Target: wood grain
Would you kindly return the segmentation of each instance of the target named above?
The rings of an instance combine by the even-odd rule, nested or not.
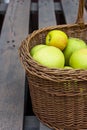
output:
[[[18,54],[18,49],[21,42],[26,36],[28,34],[29,28],[29,19],[30,1],[28,0],[11,0],[6,13],[3,25],[0,40],[0,130],[21,130],[23,129],[23,125],[24,101],[25,83],[25,72],[21,65]]]
[[[66,23],[68,24],[72,23],[72,24],[76,22],[77,18],[78,10],[79,0],[61,0],[61,3],[64,15]],[[87,13],[84,7],[84,21],[87,22]]]
[[[39,28],[45,27],[49,26],[56,25],[56,19],[54,9],[55,11],[54,7],[54,3],[53,0],[48,1],[50,0],[39,0],[39,18],[38,16],[39,20],[38,19],[39,23]]]

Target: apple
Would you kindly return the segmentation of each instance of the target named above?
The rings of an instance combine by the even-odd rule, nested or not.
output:
[[[64,66],[64,69],[74,69],[70,66]]]
[[[47,46],[44,44],[39,44],[37,45],[36,45],[32,48],[30,52],[31,56],[33,56],[35,52],[36,52],[43,47]]]
[[[46,37],[46,45],[53,46],[54,46],[60,49],[61,50],[63,50],[66,46],[68,41],[68,37],[65,32],[64,32],[60,30],[51,30],[53,31],[49,31]]]
[[[35,53],[34,52],[33,58],[36,62],[37,60],[37,64],[38,63],[49,68],[63,68],[64,67],[65,59],[62,51],[59,49],[53,46],[46,46],[48,47],[44,47]]]
[[[76,69],[87,69],[87,48],[82,48],[84,49],[80,49],[74,52],[73,53],[70,58],[69,63],[70,66]]]
[[[63,52],[65,57],[65,65],[69,65],[69,59],[72,53],[77,50],[82,48],[86,48],[87,47],[86,43],[82,40],[78,38],[69,38],[68,41],[67,45]]]

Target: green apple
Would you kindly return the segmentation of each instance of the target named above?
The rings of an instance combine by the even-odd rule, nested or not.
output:
[[[72,53],[77,50],[82,48],[86,48],[87,47],[86,43],[82,40],[78,38],[69,38],[68,41],[68,43],[66,47],[63,52],[65,57],[65,65],[69,65],[69,59]]]
[[[48,33],[46,37],[46,45],[53,46],[54,46],[60,49],[61,50],[63,50],[66,46],[68,41],[68,37],[65,32],[64,32],[60,30],[53,30],[49,32]]]
[[[64,67],[65,59],[62,51],[59,49],[55,47],[51,46],[46,46],[48,47],[44,47],[35,53],[34,52],[33,59],[35,60],[40,64],[49,68],[63,68]]]
[[[84,49],[80,49],[74,52],[73,53],[70,58],[69,62],[70,66],[76,69],[87,69],[87,48],[82,48]]]
[[[35,52],[36,52],[43,47],[47,46],[44,44],[39,44],[37,45],[36,45],[32,48],[30,52],[31,56],[33,56]]]
[[[70,66],[64,66],[64,69],[74,69]]]

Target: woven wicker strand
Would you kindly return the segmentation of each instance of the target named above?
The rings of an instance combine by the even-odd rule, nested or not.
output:
[[[62,69],[51,69],[43,66],[34,61],[30,54],[30,52],[31,48],[39,43],[45,43],[45,38],[47,34],[50,30],[59,29],[63,31],[70,37],[75,37],[80,38],[87,42],[87,24],[85,23],[83,18],[84,14],[83,9],[84,11],[84,0],[79,0],[79,5],[77,18],[76,23],[72,24],[62,25],[52,26],[40,29],[35,31],[29,35],[28,35],[26,39],[23,40],[19,49],[19,54],[21,62],[26,72],[28,80],[31,98],[32,102],[33,110],[36,116],[44,123],[48,126],[55,129],[71,129],[69,130],[76,129],[80,129],[87,128],[87,70],[75,69],[68,69],[70,70]]]

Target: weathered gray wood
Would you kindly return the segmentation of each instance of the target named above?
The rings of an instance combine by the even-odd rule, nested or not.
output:
[[[29,18],[30,0],[11,0],[11,1],[8,7],[5,17],[2,29],[2,31],[0,39],[0,130],[22,130],[23,128],[23,122],[24,104],[24,96],[25,86],[24,88],[25,80],[25,74],[24,70],[21,65],[19,58],[18,51],[19,46],[21,42],[26,36],[28,34],[29,28]]]
[[[2,3],[0,5],[0,14],[5,14],[6,10],[7,10],[8,4]]]
[[[71,23],[75,23],[76,22],[78,10],[79,0],[61,0],[61,4],[62,4],[63,11],[65,18],[65,20],[67,24]],[[87,20],[87,14],[85,8],[84,10],[84,18],[86,22]]]
[[[6,10],[7,10],[8,4],[4,3],[1,3],[0,6],[0,14],[5,14]],[[38,3],[36,2],[32,2],[31,5],[31,11],[33,12],[34,11],[38,11]],[[61,2],[56,2],[55,1],[54,6],[55,11],[61,11],[62,9],[60,3]]]
[[[39,130],[40,126],[40,121],[34,116],[25,116],[24,126],[24,130]]]
[[[60,2],[54,2],[54,7],[55,11],[62,11],[61,5]],[[38,3],[36,2],[32,2],[31,5],[31,11],[38,11]]]
[[[76,0],[61,0],[63,11],[66,23],[75,23],[77,15],[78,7],[78,2],[80,1]]]
[[[41,123],[40,124],[40,130],[54,130],[50,128]]]
[[[45,27],[48,26],[52,25],[56,25],[56,19],[54,9],[54,4],[53,0],[48,1],[50,0],[39,0],[39,28],[41,28],[45,26]]]

